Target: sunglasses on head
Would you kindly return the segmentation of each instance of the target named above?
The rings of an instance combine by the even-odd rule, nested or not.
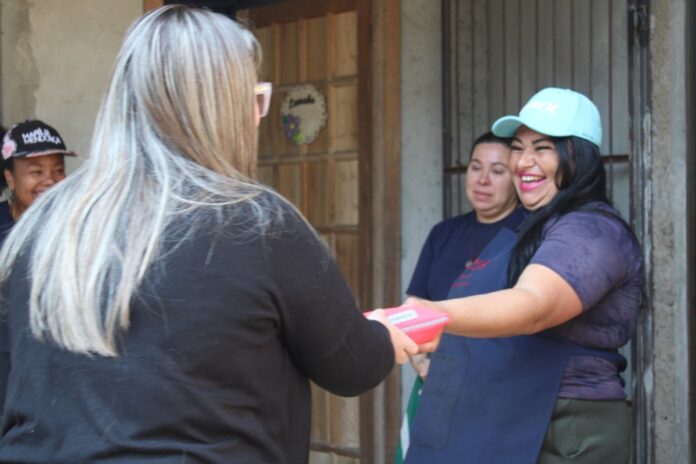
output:
[[[268,113],[270,107],[270,103],[272,92],[272,82],[256,82],[254,90],[256,96],[260,117],[265,117]]]

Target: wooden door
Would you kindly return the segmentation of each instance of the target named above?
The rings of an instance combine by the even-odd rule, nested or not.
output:
[[[181,3],[193,3],[220,11],[237,11],[237,16],[251,20],[264,51],[261,79],[273,82],[275,89],[271,111],[260,127],[259,178],[292,200],[315,226],[335,253],[340,267],[363,308],[397,305],[402,297],[399,282],[400,242],[400,37],[400,0],[221,0],[188,0]],[[382,385],[357,399],[340,399],[315,388],[313,398],[312,440],[310,461],[314,464],[333,463],[350,464],[391,462],[401,421],[400,373],[396,368]],[[297,146],[285,138],[280,127],[279,108],[285,93],[299,82],[315,84],[326,97],[328,105],[328,124],[312,144]],[[176,0],[143,0],[144,11],[169,3],[180,3]],[[240,5],[274,4],[238,11]]]
[[[361,83],[358,44],[358,14],[356,1],[291,1],[241,11],[239,16],[248,18],[263,49],[263,61],[260,79],[274,84],[271,110],[260,126],[258,176],[260,181],[273,187],[297,206],[313,225],[334,252],[340,269],[363,307],[367,308],[367,289],[362,282],[370,282],[360,272],[371,268],[365,265],[364,223],[361,219],[360,190],[366,179],[360,177],[361,135],[359,117],[369,119],[369,111],[361,111],[360,87]],[[310,463],[358,464],[365,455],[361,447],[361,424],[369,428],[370,418],[361,415],[361,399],[334,396],[313,385],[313,404]],[[300,84],[311,84],[325,97],[328,121],[313,143],[296,145],[286,134],[281,124],[281,104],[290,90]]]

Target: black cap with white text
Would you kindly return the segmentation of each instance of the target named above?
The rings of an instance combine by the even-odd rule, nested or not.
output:
[[[3,160],[8,160],[9,158],[28,157],[33,157],[54,154],[60,154],[72,156],[76,156],[75,152],[67,150],[62,138],[56,129],[41,121],[37,120],[29,120],[15,125],[7,131],[3,138],[2,153]]]

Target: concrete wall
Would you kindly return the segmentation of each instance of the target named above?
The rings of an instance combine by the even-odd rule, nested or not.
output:
[[[56,127],[64,138],[68,147],[77,151],[82,156],[86,156],[96,114],[109,78],[112,65],[126,29],[143,11],[142,0],[122,0],[114,1],[92,0],[1,0],[0,5],[1,50],[0,57],[0,120],[4,126],[29,118],[39,118]],[[69,169],[77,164],[77,160],[69,160]]]
[[[651,7],[650,61],[651,149],[649,154],[652,164],[652,188],[649,199],[650,205],[647,221],[653,245],[650,261],[652,281],[651,286],[654,342],[652,363],[654,372],[652,390],[654,401],[654,437],[655,462],[667,464],[693,462],[689,453],[689,439],[694,425],[688,422],[690,388],[688,374],[689,358],[688,347],[687,252],[686,184],[695,180],[687,178],[686,159],[694,154],[687,151],[687,87],[686,74],[687,53],[686,49],[687,31],[694,24],[687,24],[686,0],[652,0]]]
[[[430,0],[402,0],[401,97],[401,116],[402,120],[401,137],[401,236],[402,249],[401,264],[401,279],[403,293],[407,288],[423,243],[431,227],[442,219],[442,107],[441,94],[442,84],[441,61],[441,2]],[[402,367],[402,401],[406,404],[415,376],[413,369],[409,365]]]

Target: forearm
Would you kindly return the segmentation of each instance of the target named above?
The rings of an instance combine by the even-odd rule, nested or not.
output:
[[[375,387],[387,376],[394,366],[394,356],[389,332],[387,328],[376,322],[364,321],[357,327],[352,328],[346,335],[345,339],[336,343],[336,347],[326,356],[317,361],[310,363],[302,363],[303,370],[316,384],[332,393],[342,396],[355,396]]]
[[[552,270],[543,266],[533,264],[526,268],[515,287],[486,294],[434,302],[420,300],[419,304],[426,304],[449,315],[452,322],[445,327],[446,332],[477,338],[492,338],[536,333],[561,324],[580,314],[583,307],[578,296],[570,285]]]
[[[537,304],[535,297],[525,290],[513,288],[483,295],[432,302],[433,308],[447,313],[452,321],[445,328],[445,332],[476,338],[486,338],[501,337],[535,333],[543,329],[542,316],[535,308]]]

